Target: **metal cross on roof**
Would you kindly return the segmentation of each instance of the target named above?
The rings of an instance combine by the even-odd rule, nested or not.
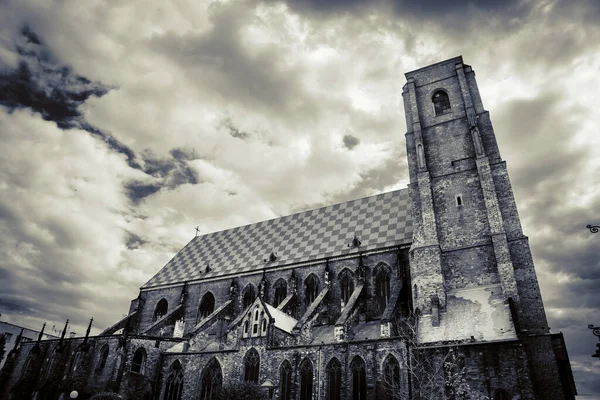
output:
[[[199,227],[198,225],[196,228],[195,226],[195,230],[196,232],[195,237],[197,237],[200,232]]]

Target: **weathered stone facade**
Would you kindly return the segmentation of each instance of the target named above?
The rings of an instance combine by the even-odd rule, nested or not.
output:
[[[272,387],[273,399],[416,399],[420,398],[573,399],[574,387],[562,334],[550,334],[527,240],[523,235],[506,168],[499,152],[488,112],[484,110],[472,69],[458,57],[408,73],[403,95],[407,125],[406,141],[410,178],[410,188],[194,239],[142,289],[130,306],[129,315],[99,336],[23,343],[12,352],[0,380],[2,398],[56,399],[76,389],[82,399],[101,391],[114,391],[129,399],[210,399],[220,386],[246,380]],[[231,241],[238,247],[227,263],[213,262],[229,252]],[[287,242],[302,243],[303,250],[292,254]],[[423,374],[434,374],[434,386],[425,386]],[[422,370],[418,368],[419,356],[429,360]]]

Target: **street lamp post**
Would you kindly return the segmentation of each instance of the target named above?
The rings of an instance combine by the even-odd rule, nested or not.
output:
[[[600,226],[597,226],[589,224],[585,227],[590,230],[591,233],[598,233],[600,229]]]
[[[588,325],[588,328],[593,330],[592,331],[593,335],[597,336],[599,340],[599,343],[596,344],[596,350],[595,354],[591,355],[593,356],[591,357],[600,358],[600,327],[595,327],[592,325]]]

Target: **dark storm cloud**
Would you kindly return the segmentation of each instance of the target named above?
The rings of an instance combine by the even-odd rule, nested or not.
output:
[[[226,127],[232,137],[244,140],[250,138],[250,134],[246,132],[242,131],[235,126],[232,121],[230,117],[226,117],[222,124]]]
[[[109,88],[97,82],[92,82],[86,78],[77,74],[68,66],[63,65],[56,59],[45,45],[30,28],[24,27],[21,32],[21,36],[16,39],[16,50],[20,57],[17,69],[5,68],[0,71],[0,104],[12,111],[21,108],[28,108],[41,114],[43,119],[54,122],[62,129],[82,129],[104,141],[111,149],[125,155],[130,166],[134,168],[139,168],[134,152],[111,135],[87,123],[83,117],[81,107],[91,96],[100,97],[108,93]]]
[[[525,16],[530,12],[531,2],[516,0],[499,1],[493,0],[483,0],[479,1],[463,0],[456,1],[432,0],[413,1],[409,0],[377,0],[373,1],[353,0],[286,0],[287,5],[293,10],[302,13],[319,14],[327,16],[336,16],[345,12],[362,14],[367,10],[391,6],[397,16],[429,21],[436,20],[445,20],[451,28],[459,28],[469,22],[469,16],[475,12],[492,15],[502,15],[504,19],[512,19]],[[281,1],[266,0],[270,2],[276,3]]]
[[[172,189],[184,184],[199,184],[200,180],[197,173],[188,163],[188,162],[199,158],[194,151],[180,148],[174,148],[169,153],[169,157],[158,157],[151,150],[146,150],[141,153],[141,158],[144,164],[143,171],[154,178],[152,182],[136,180],[130,181],[125,184],[126,194],[133,203],[137,204],[145,198],[154,194],[163,188]]]
[[[160,190],[163,185],[155,183],[150,184],[138,181],[132,181],[125,184],[126,193],[129,199],[135,204],[139,203],[141,201],[145,198],[152,195]]]
[[[69,67],[61,64],[33,31],[25,26],[17,40],[16,47],[20,60],[17,69],[4,68],[0,73],[0,104],[11,110],[28,108],[41,114],[44,120],[55,122],[60,129],[81,129],[106,143],[110,149],[126,156],[129,166],[143,171],[153,177],[162,179],[152,183],[129,182],[126,186],[128,197],[136,202],[156,192],[163,186],[170,188],[187,183],[198,183],[197,173],[186,163],[196,158],[193,152],[182,149],[172,149],[168,158],[159,158],[149,151],[145,151],[140,155],[144,164],[142,168],[135,152],[111,135],[91,125],[84,119],[81,107],[91,96],[100,97],[108,93],[109,88],[77,74]]]
[[[192,153],[183,151],[182,149],[174,149],[170,151],[171,158],[159,158],[154,153],[149,150],[142,152],[141,156],[145,164],[144,171],[148,174],[160,178],[164,178],[164,185],[171,189],[184,183],[196,184],[200,182],[196,173],[186,162],[195,159]]]
[[[139,236],[134,233],[130,232],[126,232],[126,239],[125,243],[127,248],[131,250],[136,249],[142,246],[148,242],[144,240]]]
[[[343,138],[343,143],[346,148],[350,150],[351,150],[355,147],[360,143],[359,139],[349,134],[345,134]]]

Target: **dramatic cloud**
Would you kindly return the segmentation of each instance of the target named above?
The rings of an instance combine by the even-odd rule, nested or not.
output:
[[[404,135],[406,129],[401,96],[405,72],[460,54],[475,69],[484,105],[490,111],[502,155],[507,163],[525,234],[529,237],[551,328],[564,331],[580,393],[600,392],[598,371],[590,357],[595,341],[586,325],[597,323],[600,237],[585,230],[587,223],[600,223],[594,211],[600,208],[600,161],[592,149],[599,148],[597,94],[600,65],[600,7],[596,1],[429,1],[419,2],[399,0],[189,1],[112,4],[100,2],[65,3],[7,0],[0,5],[0,140],[4,150],[0,155],[0,312],[10,321],[35,327],[45,321],[60,327],[68,317],[82,333],[89,318],[94,315],[97,332],[119,319],[140,287],[194,236],[196,225],[205,233],[406,186],[408,179]]]

